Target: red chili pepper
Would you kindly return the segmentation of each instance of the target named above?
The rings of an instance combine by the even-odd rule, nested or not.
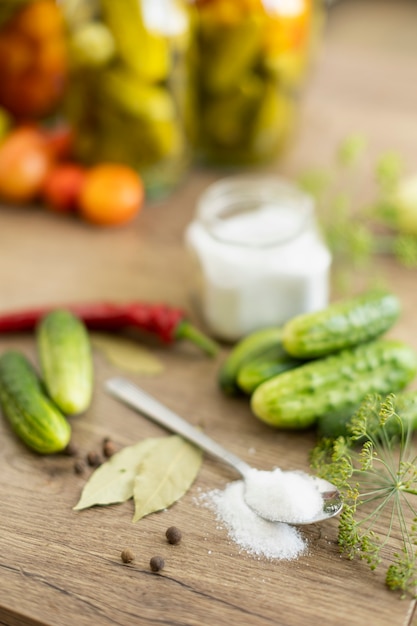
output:
[[[108,303],[87,303],[85,304],[70,304],[60,307],[69,310],[82,319],[88,328],[99,330],[117,330],[127,326],[127,319],[125,308],[119,305],[115,305]],[[33,330],[41,318],[49,312],[59,307],[51,306],[7,312],[0,315],[0,333],[16,332]]]
[[[157,336],[163,342],[168,344],[180,339],[188,339],[194,343],[210,356],[214,356],[219,351],[216,343],[198,330],[186,319],[186,315],[181,309],[173,308],[163,304],[155,304],[135,302],[120,304],[104,302],[91,302],[93,303],[68,304],[61,306],[42,307],[8,312],[0,315],[0,333],[20,332],[34,330],[41,318],[54,309],[63,308],[69,310],[83,320],[87,328],[94,330],[113,331],[133,328],[148,332]]]

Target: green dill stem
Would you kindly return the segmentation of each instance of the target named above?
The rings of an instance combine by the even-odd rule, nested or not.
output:
[[[401,436],[400,459],[400,465],[406,461],[405,455],[411,453],[412,430],[409,423],[404,434],[404,425],[401,419]],[[413,462],[414,465],[414,459]]]
[[[395,466],[391,459],[386,459],[381,456],[378,456],[373,459],[374,464],[380,463],[386,471],[393,484],[397,484],[398,477],[397,473],[394,468]],[[386,479],[385,479],[387,484],[392,484]],[[376,475],[378,471],[374,470],[374,474]],[[381,475],[382,484],[384,482]]]
[[[398,505],[398,498],[395,498],[394,504],[391,508],[390,520],[389,521],[388,528],[385,534],[385,540],[381,543],[381,547],[386,545],[391,535],[393,529],[395,516],[395,512],[397,512],[397,515],[400,516],[400,510],[399,512],[400,507]],[[388,503],[388,497],[384,506]],[[391,497],[395,495],[394,493],[391,493]],[[402,530],[402,525],[400,520],[400,526]]]
[[[380,235],[374,237],[374,252],[377,254],[390,255],[394,254],[396,235],[392,234],[393,235],[384,235],[378,234]]]
[[[375,524],[383,511],[392,497],[395,495],[393,491],[389,491],[385,498],[377,497],[373,498],[366,501],[367,503],[376,500],[381,500],[376,508],[374,509],[366,516],[361,520],[360,524],[365,524],[369,522],[373,522],[369,525],[368,530],[372,528]]]
[[[412,539],[408,531],[408,527],[405,518],[403,508],[400,502],[400,498],[398,498],[396,503],[397,507],[397,513],[400,524],[401,533],[404,547],[407,553],[413,553],[413,549],[409,547],[413,545]]]

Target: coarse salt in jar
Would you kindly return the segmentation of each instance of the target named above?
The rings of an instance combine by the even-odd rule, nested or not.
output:
[[[212,184],[199,199],[195,218],[186,229],[185,237],[187,246],[193,260],[196,294],[203,319],[212,333],[219,339],[234,342],[253,331],[267,326],[280,325],[295,315],[324,308],[328,304],[331,255],[320,235],[316,221],[314,201],[311,197],[289,183],[274,176],[232,176]]]

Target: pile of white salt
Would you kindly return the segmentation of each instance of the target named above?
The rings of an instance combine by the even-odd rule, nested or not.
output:
[[[245,480],[230,482],[223,490],[213,490],[203,495],[202,499],[207,506],[213,510],[219,523],[226,529],[230,538],[250,555],[271,559],[292,560],[305,553],[307,549],[307,541],[293,524],[301,523],[315,518],[323,508],[323,500],[314,478],[302,472],[287,472],[277,469],[270,472],[251,469]],[[280,519],[280,522],[269,521],[269,519]]]
[[[272,471],[263,471],[251,468],[246,477],[245,502],[261,516],[273,520],[277,520],[294,524],[307,522],[320,514],[323,508],[323,499],[317,485],[317,478],[300,471],[285,471],[277,468]]]

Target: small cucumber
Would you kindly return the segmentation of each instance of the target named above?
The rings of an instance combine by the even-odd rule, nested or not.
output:
[[[61,451],[68,445],[71,435],[71,428],[66,418],[45,394],[40,380],[34,368],[23,354],[15,351],[8,351],[0,356],[0,403],[3,414],[16,434],[28,447],[41,454],[51,454]]]
[[[251,396],[251,408],[255,416],[273,426],[284,429],[302,429],[313,426],[321,415],[352,407],[358,404],[370,393],[378,393],[382,394],[395,393],[405,387],[417,373],[417,352],[399,340],[379,339],[304,364],[292,370],[281,374],[261,384]]]
[[[348,409],[342,409],[341,411],[324,414],[319,417],[317,423],[317,433],[319,437],[334,438],[341,436],[346,436],[350,434],[348,427],[351,419],[360,406],[360,404]],[[394,405],[396,413],[400,416],[404,423],[409,426],[412,431],[417,430],[417,391],[413,390],[409,390],[396,393]],[[398,434],[398,422],[392,421],[392,428],[389,428],[389,433]]]
[[[305,359],[316,358],[375,339],[388,330],[399,317],[401,307],[398,299],[394,294],[380,290],[364,293],[351,299],[336,302],[321,311],[299,315],[288,321],[284,326],[282,339],[285,350],[293,356]]]
[[[299,366],[305,361],[290,356],[283,348],[280,342],[264,351],[261,355],[245,364],[238,370],[237,377],[237,383],[240,389],[250,395],[263,382],[283,372]]]
[[[273,346],[282,344],[282,329],[278,327],[267,327],[253,332],[241,339],[232,349],[219,370],[218,380],[221,390],[228,395],[237,395],[242,392],[237,383],[237,379],[238,371],[247,363],[258,357],[267,351]]]
[[[88,332],[83,321],[68,310],[54,310],[44,316],[41,320],[36,330],[37,343],[42,376],[48,393],[57,406],[67,415],[79,414],[89,407],[93,391],[93,370],[91,346]]]

